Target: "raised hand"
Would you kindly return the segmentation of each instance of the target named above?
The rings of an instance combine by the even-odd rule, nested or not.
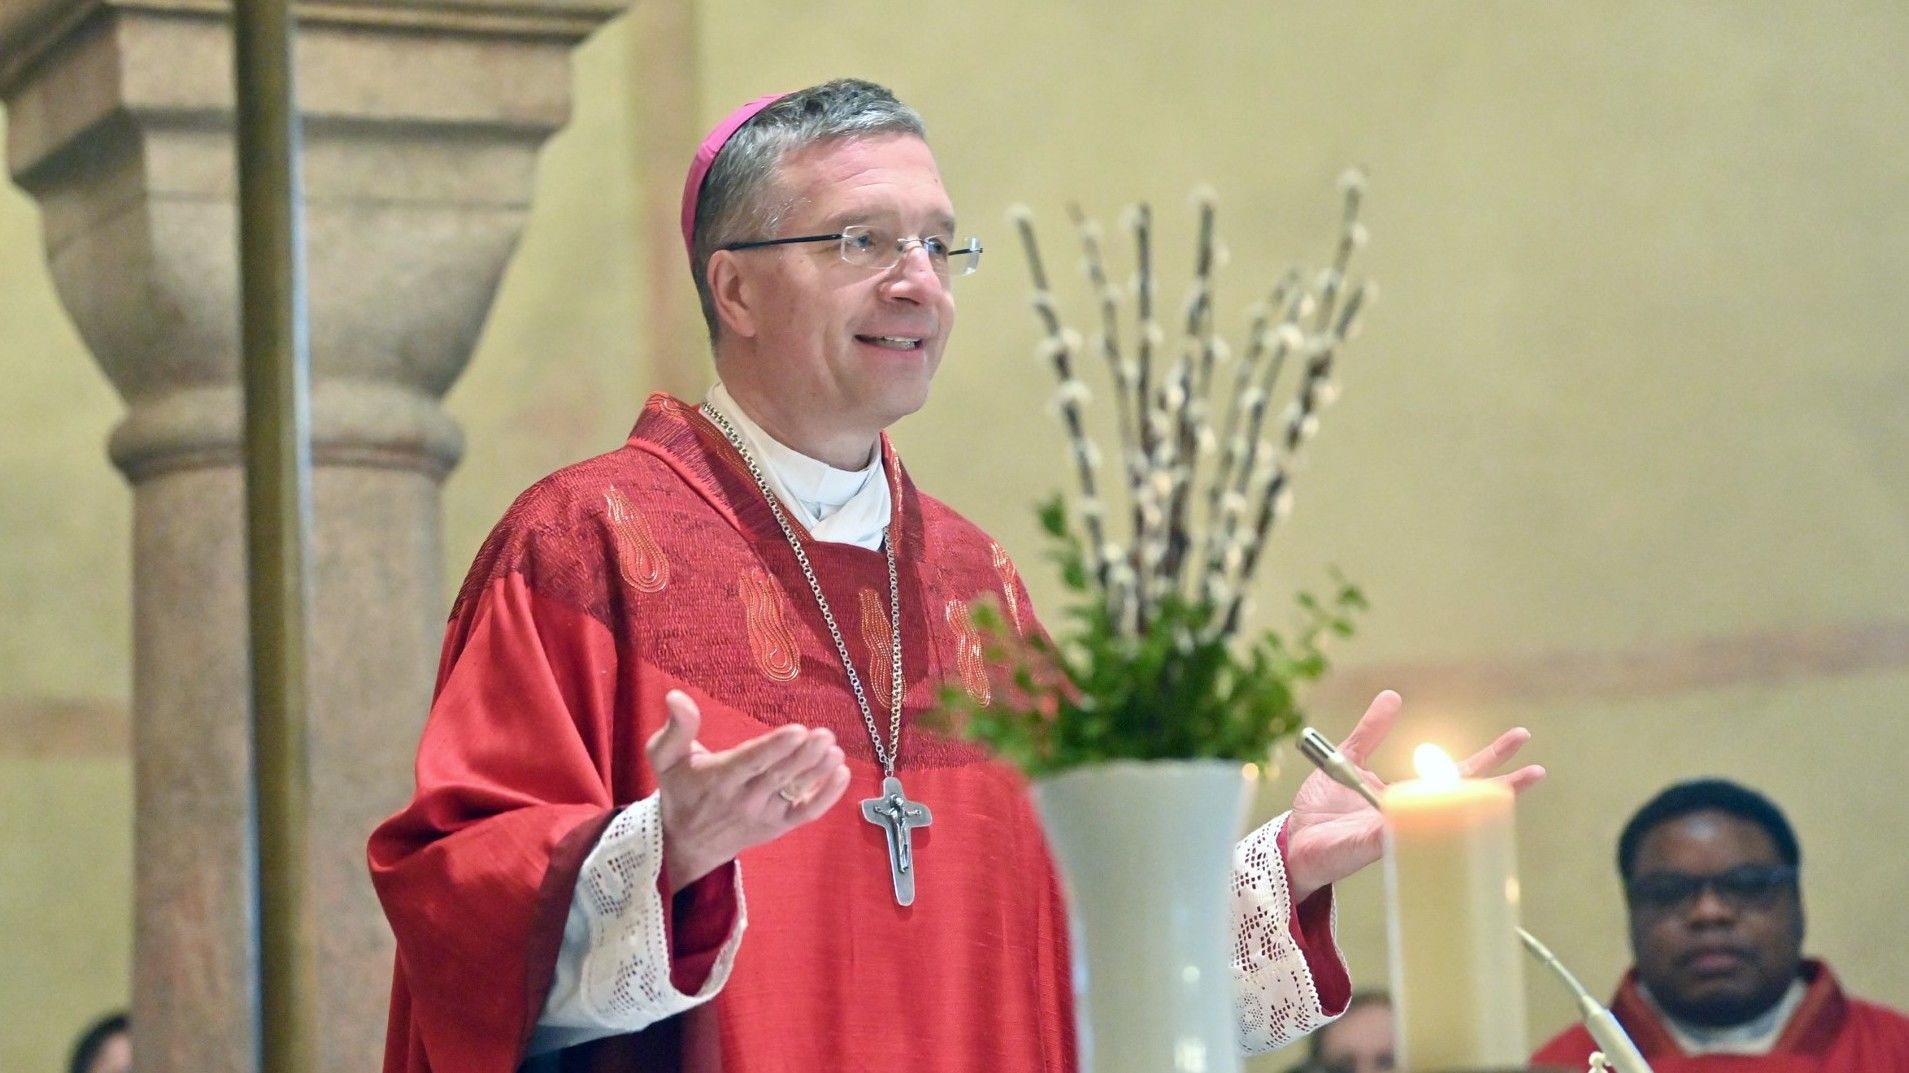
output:
[[[696,740],[700,727],[700,709],[688,695],[676,689],[667,695],[668,721],[646,744],[646,753],[659,785],[665,871],[673,894],[737,856],[743,850],[778,837],[823,815],[845,793],[850,777],[843,753],[830,730],[791,724],[776,729],[722,752],[712,752]]]
[[[1287,822],[1287,865],[1295,905],[1318,890],[1380,859],[1383,846],[1383,818],[1358,793],[1331,780],[1324,772],[1314,771],[1298,789]],[[1366,767],[1367,760],[1389,734],[1403,706],[1399,694],[1389,690],[1379,693],[1339,749],[1374,790],[1386,785]],[[1521,726],[1507,731],[1459,765],[1462,776],[1473,777],[1495,770],[1511,759],[1531,737]],[[1542,766],[1528,765],[1494,778],[1521,793],[1546,775]]]

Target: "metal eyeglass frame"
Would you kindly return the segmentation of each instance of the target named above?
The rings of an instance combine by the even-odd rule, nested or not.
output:
[[[969,237],[963,247],[946,249],[938,262],[928,243],[939,242],[945,246],[950,240],[940,236],[913,236],[896,238],[893,259],[881,264],[855,259],[856,255],[872,257],[879,246],[853,247],[850,242],[878,233],[868,225],[850,225],[835,233],[729,243],[718,249],[725,251],[735,251],[783,245],[835,241],[840,244],[840,255],[843,262],[855,267],[881,272],[891,269],[905,258],[912,244],[921,246],[939,275],[950,279],[972,274],[977,271],[983,249],[977,238]],[[959,258],[960,271],[954,270]]]

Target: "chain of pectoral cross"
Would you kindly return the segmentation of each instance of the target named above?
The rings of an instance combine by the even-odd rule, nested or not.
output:
[[[911,830],[932,824],[932,814],[925,804],[908,799],[895,769],[900,741],[904,686],[898,564],[892,527],[883,532],[889,585],[889,620],[891,643],[891,714],[889,742],[883,742],[860,678],[810,561],[757,462],[732,424],[718,411],[706,403],[699,409],[720,431],[744,461],[784,535],[808,583],[839,656],[884,774],[882,795],[861,801],[862,817],[884,830],[895,897],[900,906],[910,906],[915,898],[915,873]]]

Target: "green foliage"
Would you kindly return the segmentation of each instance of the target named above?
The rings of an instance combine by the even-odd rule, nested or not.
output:
[[[1302,591],[1297,598],[1301,621],[1289,640],[1270,630],[1252,639],[1232,638],[1216,619],[1221,612],[1206,601],[1171,593],[1161,596],[1143,630],[1124,632],[1112,618],[1059,496],[1041,505],[1039,522],[1054,544],[1051,554],[1072,597],[1058,641],[1039,636],[1021,637],[997,608],[982,603],[973,618],[986,640],[989,665],[997,669],[990,703],[983,704],[958,686],[944,691],[942,722],[1035,776],[1111,760],[1217,758],[1262,762],[1279,739],[1296,732],[1304,718],[1295,696],[1296,686],[1319,678],[1329,666],[1320,644],[1328,634],[1343,637],[1353,634],[1352,614],[1367,607],[1361,590],[1335,574],[1336,591],[1326,600]]]

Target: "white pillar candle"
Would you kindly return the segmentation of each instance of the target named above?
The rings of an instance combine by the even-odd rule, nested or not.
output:
[[[1434,746],[1425,745],[1414,756],[1421,778],[1392,784],[1385,790],[1387,891],[1393,998],[1398,1027],[1399,1066],[1410,1073],[1522,1068],[1527,1060],[1522,963],[1516,935],[1519,891],[1515,865],[1513,790],[1496,782],[1461,778],[1454,763]]]

